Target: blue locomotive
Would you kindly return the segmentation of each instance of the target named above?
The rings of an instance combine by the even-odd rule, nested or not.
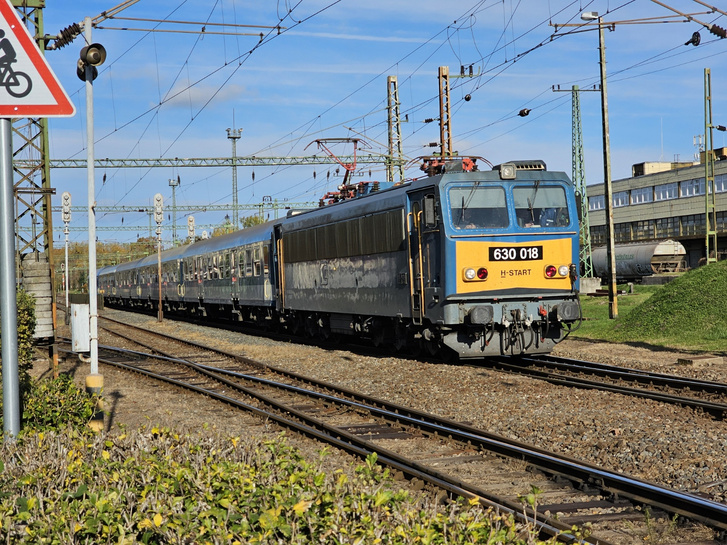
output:
[[[455,353],[462,358],[507,354],[548,353],[581,320],[578,273],[579,240],[578,209],[573,185],[564,172],[549,172],[542,161],[510,162],[480,172],[475,158],[428,159],[422,168],[428,175],[407,183],[384,188],[365,183],[348,186],[330,203],[257,226],[162,252],[161,280],[156,255],[98,270],[98,285],[109,305],[157,308],[160,294],[165,310],[218,317],[265,325],[311,336],[353,335],[402,350]]]

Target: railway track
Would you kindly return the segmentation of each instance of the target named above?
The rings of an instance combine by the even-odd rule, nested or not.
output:
[[[121,356],[102,350],[102,362],[119,366],[190,389],[252,412],[361,456],[377,451],[380,461],[412,478],[430,483],[453,495],[479,498],[484,505],[496,505],[519,518],[525,516],[546,535],[562,534],[567,542],[571,525],[588,522],[606,527],[618,521],[643,518],[643,505],[688,517],[722,530],[727,529],[727,506],[687,494],[683,494],[479,430],[475,427],[440,418],[267,366],[236,355],[187,342],[181,347],[180,342],[147,330],[135,330],[133,337],[116,329],[112,332],[157,353],[153,359],[148,353],[134,352]],[[533,483],[542,490],[537,511],[557,516],[558,520],[526,510],[513,492],[513,483],[520,483],[520,493],[526,493]],[[487,486],[469,484],[487,482]],[[602,537],[595,541],[606,543]],[[526,466],[536,471],[525,471]]]
[[[486,366],[496,369],[540,379],[551,383],[580,388],[601,390],[679,405],[708,413],[722,420],[727,414],[727,384],[687,378],[635,369],[559,357],[544,355],[545,356],[488,358],[485,362]]]

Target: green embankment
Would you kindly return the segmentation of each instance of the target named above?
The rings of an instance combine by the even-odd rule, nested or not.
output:
[[[618,318],[614,320],[609,319],[608,298],[583,296],[582,301],[585,321],[580,329],[573,333],[574,337],[604,340],[614,342],[634,342],[679,349],[724,352],[727,348],[727,260],[690,270],[664,286],[635,286],[635,294],[620,294],[617,299]],[[625,290],[627,286],[619,286],[619,290]]]

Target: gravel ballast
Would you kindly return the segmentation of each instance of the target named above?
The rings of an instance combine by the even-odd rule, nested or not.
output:
[[[685,408],[599,391],[575,389],[467,364],[433,364],[403,357],[362,355],[342,344],[322,348],[278,341],[168,320],[158,323],[155,318],[105,309],[105,313],[122,317],[145,327],[238,353],[270,364],[459,421],[536,446],[552,449],[582,460],[682,491],[704,494],[718,501],[727,502],[727,423]],[[248,421],[227,407],[199,399],[189,400],[192,395],[102,366],[101,371],[105,376],[107,427],[121,423],[134,427],[151,423],[201,429],[206,425],[224,433],[239,434]],[[553,354],[704,379],[727,382],[727,366],[719,360],[698,366],[677,365],[677,359],[690,356],[674,351],[569,339],[557,346]],[[62,370],[73,370],[82,380],[86,365],[70,359],[62,364]],[[101,333],[100,342],[110,344],[115,340]]]

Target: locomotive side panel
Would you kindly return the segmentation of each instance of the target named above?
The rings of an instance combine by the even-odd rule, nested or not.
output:
[[[352,313],[376,316],[393,316],[406,314],[409,306],[408,265],[404,227],[404,214],[401,208],[359,216],[356,210],[349,211],[350,216],[288,232],[283,235],[284,289],[284,301],[287,309],[335,313]]]

